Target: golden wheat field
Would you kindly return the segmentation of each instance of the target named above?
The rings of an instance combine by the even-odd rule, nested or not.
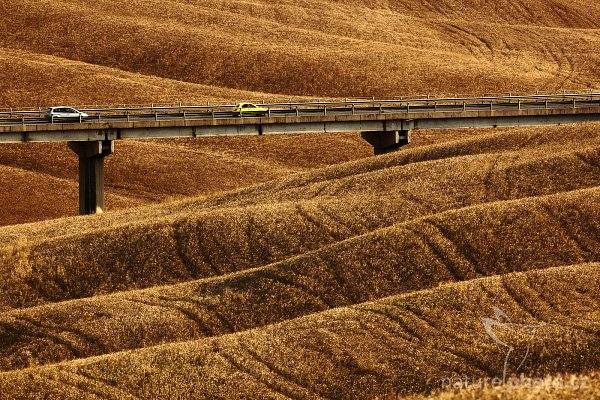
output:
[[[419,400],[500,399],[589,400],[600,396],[600,123],[566,126],[413,132],[413,142],[399,151],[377,157],[358,133],[133,141],[118,141],[115,153],[106,159],[106,213],[78,217],[77,156],[63,143],[1,144],[0,154],[0,399],[344,399]],[[166,1],[0,0],[0,108],[158,103],[232,103],[246,99],[278,99],[545,91],[591,88],[600,84],[600,5],[580,0],[489,1],[485,0],[334,0],[268,1],[174,0]]]

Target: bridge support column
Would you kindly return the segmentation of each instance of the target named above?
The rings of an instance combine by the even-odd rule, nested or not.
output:
[[[68,146],[79,156],[79,211],[80,215],[85,215],[97,213],[102,213],[104,208],[104,158],[114,152],[114,142],[110,140],[102,141],[90,141],[86,142],[74,141],[68,142]]]
[[[374,147],[374,154],[376,155],[383,154],[395,151],[401,147],[410,143],[410,130],[398,130],[394,131],[370,132],[361,132],[361,136]]]

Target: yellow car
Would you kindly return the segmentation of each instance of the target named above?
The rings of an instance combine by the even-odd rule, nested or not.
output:
[[[267,115],[269,109],[255,105],[251,103],[239,103],[234,110],[234,114],[237,116],[263,116]]]

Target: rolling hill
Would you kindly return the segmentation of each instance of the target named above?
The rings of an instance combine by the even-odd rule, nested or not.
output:
[[[444,373],[496,376],[502,364],[496,344],[486,343],[477,324],[496,306],[518,319],[550,325],[528,366],[530,374],[593,373],[597,367],[598,289],[600,175],[597,124],[569,127],[509,130],[437,144],[417,146],[398,153],[340,164],[209,197],[113,212],[93,217],[80,217],[0,228],[3,277],[0,323],[2,342],[0,383],[6,396],[23,396],[24,382],[36,382],[29,397],[58,396],[211,397],[275,396],[336,398],[411,395],[437,390]],[[400,300],[416,320],[389,316]],[[436,366],[414,375],[414,365],[428,366],[432,356]],[[475,334],[484,349],[467,347]],[[327,368],[315,371],[314,366],[326,362]],[[448,354],[444,346],[459,346]],[[188,379],[180,379],[175,371],[182,371]]]
[[[105,189],[107,211],[146,204],[171,201],[188,196],[208,195],[269,180],[314,168],[369,156],[373,149],[356,134],[330,135],[302,139],[296,135],[284,138],[263,137],[241,138],[206,138],[199,141],[186,140],[172,141],[168,140],[117,142],[115,153],[106,159]],[[3,172],[1,180],[9,190],[0,192],[0,225],[6,225],[38,221],[78,214],[77,157],[64,143],[28,143],[24,144],[3,144],[0,148],[0,168]],[[296,147],[297,141],[302,142],[302,147]]]
[[[546,269],[542,271],[492,277],[441,286],[437,288],[384,298],[352,307],[344,307],[264,327],[209,339],[152,347],[141,350],[0,374],[1,394],[6,397],[35,398],[51,395],[63,398],[138,398],[175,397],[208,398],[214,397],[237,398],[247,397],[260,398],[370,398],[383,395],[402,395],[433,389],[447,376],[502,374],[503,351],[486,336],[481,320],[498,303],[504,304],[506,311],[527,321],[541,323],[536,339],[536,349],[539,353],[526,367],[526,372],[545,375],[560,372],[581,372],[598,366],[600,353],[592,351],[598,347],[598,264],[587,264]],[[515,298],[513,294],[526,291],[529,296]],[[516,332],[513,339],[517,341],[526,339]]]
[[[373,157],[371,148],[357,133],[117,142],[115,154],[106,159],[107,214],[77,217],[77,157],[63,144],[0,145],[0,389],[0,399],[28,398],[361,399],[597,399],[600,364],[600,123],[558,127],[414,132],[413,143],[396,153]],[[600,5],[580,0],[487,1],[290,0],[49,1],[1,0],[0,69],[0,108],[155,103],[231,103],[247,99],[378,97],[425,94],[469,94],[589,89],[599,84]],[[541,384],[503,382],[505,377],[547,379]],[[453,385],[468,382],[501,381],[498,385]]]
[[[392,96],[408,94],[556,89],[594,86],[598,83],[598,19],[600,8],[587,2],[562,0],[521,2],[461,1],[347,1],[309,0],[301,2],[256,0],[252,1],[135,1],[105,0],[92,3],[79,0],[40,3],[32,0],[4,1],[1,22],[13,28],[1,35],[0,48],[47,55],[120,70],[179,81],[258,92],[318,96]],[[92,98],[108,98],[97,85],[88,95]],[[168,92],[158,97],[169,98]]]

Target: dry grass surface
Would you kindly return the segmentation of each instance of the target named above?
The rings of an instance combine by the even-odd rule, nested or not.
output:
[[[433,287],[445,282],[463,281],[484,276],[536,269],[600,259],[597,237],[600,227],[592,223],[585,231],[575,232],[569,227],[578,219],[597,221],[600,202],[600,192],[595,188],[562,194],[465,208],[397,224],[263,266],[182,284],[139,291],[130,291],[9,312],[0,317],[0,331],[5,340],[0,356],[0,369],[11,369],[90,356],[174,341],[180,341],[241,331],[332,308],[356,304],[390,295]],[[27,259],[33,251],[22,242],[12,247],[14,273],[32,280]],[[40,283],[37,287],[22,289],[22,293],[42,289],[46,299],[69,295],[63,292],[66,288]],[[187,254],[190,279],[201,274],[206,261]],[[248,259],[248,263],[267,264],[255,258],[260,250],[250,248],[236,253],[238,265]],[[486,230],[463,235],[479,224],[485,224]],[[82,277],[63,277],[65,286]],[[310,243],[307,237],[297,237],[298,242]],[[301,224],[290,217],[287,224]],[[262,240],[257,236],[247,240]],[[270,228],[266,222],[261,227]],[[511,247],[503,248],[510,241]]]
[[[598,58],[600,41],[597,32],[600,7],[585,1],[542,0],[514,3],[504,0],[499,2],[463,1],[351,1],[309,0],[300,2],[256,0],[250,1],[138,1],[104,0],[91,3],[79,0],[40,3],[34,0],[3,0],[0,23],[11,28],[0,37],[0,46],[10,53],[15,49],[33,54],[50,55],[64,59],[67,66],[72,60],[135,73],[192,83],[262,92],[318,96],[347,96],[396,95],[420,92],[481,92],[593,86],[598,84]],[[88,85],[88,99],[106,99],[110,94],[102,94],[102,76],[94,76]],[[51,76],[35,78],[33,74],[15,74],[20,77],[13,95],[32,80],[50,80]],[[167,86],[167,92],[156,97],[173,99],[178,82],[159,82],[157,86]],[[108,79],[109,87],[123,81],[125,85],[136,85],[135,78]],[[155,96],[153,88],[142,87],[133,97]],[[180,95],[197,99],[195,94],[185,95],[194,86],[186,86]],[[11,95],[6,101],[12,102],[17,100]],[[22,95],[21,101],[33,101]]]
[[[440,379],[465,375],[485,378],[501,376],[505,351],[486,334],[481,318],[491,317],[496,305],[518,323],[541,324],[523,370],[528,376],[579,374],[593,377],[598,368],[600,237],[600,139],[596,123],[569,127],[494,131],[431,145],[414,146],[401,152],[312,170],[242,189],[213,196],[119,211],[89,218],[78,217],[0,228],[1,263],[0,314],[0,391],[4,397],[119,398],[214,398],[396,398],[425,394],[469,399],[474,389],[440,393]],[[198,152],[191,142],[173,142],[169,145]],[[593,391],[571,393],[593,396]],[[495,396],[482,389],[481,396]]]
[[[372,150],[357,134],[123,142],[107,161],[107,203],[111,212],[91,217],[77,217],[76,156],[62,144],[0,146],[0,226],[0,260],[0,398],[123,398],[462,399],[597,399],[600,357],[600,124],[578,126],[469,131],[415,132],[413,144],[394,154],[368,158]],[[431,93],[519,91],[599,86],[600,6],[581,0],[533,0],[528,2],[377,0],[234,1],[0,0],[0,25],[8,27],[0,36],[0,107],[124,103],[229,101],[294,96],[382,96]],[[444,390],[445,379],[495,379],[506,375],[586,380],[588,387],[511,385]],[[500,338],[516,347],[504,368],[507,349],[491,338],[485,326],[496,313],[495,306],[515,325],[496,324]],[[13,225],[72,215],[66,218]]]
[[[529,324],[541,324],[534,341],[535,355],[523,366],[526,373],[545,375],[558,372],[578,372],[599,366],[600,354],[594,350],[598,347],[600,293],[596,282],[600,278],[598,264],[583,264],[473,280],[386,298],[352,307],[344,307],[256,329],[209,339],[167,345],[51,366],[0,374],[0,386],[4,396],[35,398],[49,394],[66,398],[98,394],[110,398],[121,398],[125,395],[142,398],[170,397],[208,398],[214,396],[232,398],[267,398],[274,397],[307,398],[366,398],[391,394],[402,395],[435,389],[446,376],[476,375],[485,377],[501,374],[504,352],[487,336],[480,319],[501,303],[507,313]],[[521,343],[526,339],[523,333],[517,332],[509,338]],[[514,296],[525,291],[527,296]]]
[[[237,98],[243,99],[248,98],[265,99],[269,97],[261,93],[189,83],[167,78],[161,78],[83,62],[71,60],[67,58],[0,47],[0,68],[3,72],[3,78],[0,82],[0,108],[31,106],[40,107],[65,103],[77,105],[138,104],[185,101],[203,105],[206,101],[223,102]]]

